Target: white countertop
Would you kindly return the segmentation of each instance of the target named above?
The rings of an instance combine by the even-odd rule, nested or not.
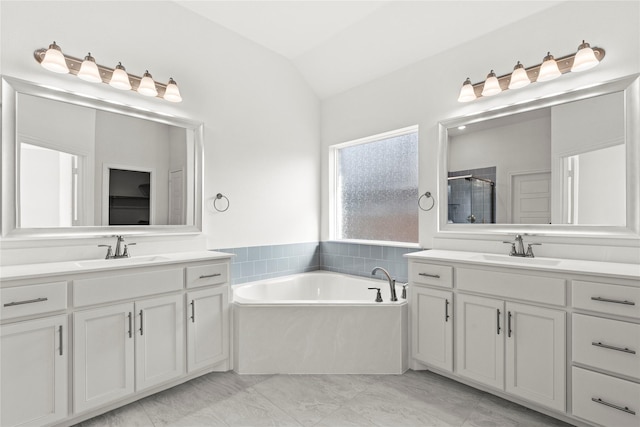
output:
[[[639,281],[638,285],[640,286],[640,264],[634,264],[565,259],[545,258],[541,257],[531,258],[514,257],[503,255],[473,252],[442,250],[434,249],[411,253],[404,255],[409,259],[429,261],[438,261],[457,262],[478,265],[487,265],[532,270],[565,273],[593,274]]]
[[[233,254],[211,251],[192,251],[186,252],[167,253],[118,259],[100,260],[84,260],[31,264],[25,264],[0,267],[0,281],[4,282],[10,280],[28,279],[73,274],[140,267],[166,265],[188,262],[214,260],[230,258]]]

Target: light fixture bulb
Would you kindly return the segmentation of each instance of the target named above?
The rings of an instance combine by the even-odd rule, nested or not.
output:
[[[131,86],[128,75],[125,69],[120,62],[116,66],[112,74],[111,81],[110,79],[109,85],[115,88],[122,90],[130,90]]]
[[[483,87],[482,94],[484,96],[491,96],[501,92],[502,90],[500,86],[499,82],[493,70],[488,74]]]
[[[469,102],[477,98],[472,84],[469,78],[467,78],[464,82],[459,95],[458,102]]]
[[[137,91],[143,95],[153,97],[157,96],[158,93],[151,75],[147,70],[145,72],[138,88]]]
[[[552,55],[548,52],[547,56],[544,57],[543,62],[540,68],[538,77],[536,81],[540,82],[549,81],[561,76],[561,73],[558,67],[557,63]]]
[[[599,64],[599,61],[595,55],[593,49],[591,49],[590,45],[583,40],[582,44],[578,48],[578,50],[574,58],[574,61],[570,71],[574,72],[578,72],[582,71],[587,70],[594,67]]]
[[[69,73],[69,69],[66,63],[66,60],[59,46],[54,41],[49,47],[41,63],[42,67],[50,71],[58,73]]]
[[[524,87],[531,83],[529,78],[527,72],[522,64],[518,61],[512,73],[510,78],[510,82],[508,88],[511,89],[516,89]]]
[[[81,65],[80,69],[77,75],[79,78],[89,82],[97,83],[102,81],[99,71],[94,58],[88,53]]]
[[[168,101],[177,103],[183,101],[179,91],[177,84],[173,78],[170,78],[165,91],[163,98]]]

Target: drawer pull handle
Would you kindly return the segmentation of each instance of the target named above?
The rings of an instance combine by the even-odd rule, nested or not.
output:
[[[497,309],[497,318],[496,316],[497,324],[497,335],[500,335],[501,328],[500,325],[501,314],[500,309]]]
[[[617,303],[618,304],[630,305],[634,306],[636,302],[631,301],[623,300],[625,301],[609,299],[600,297],[591,297],[591,300],[603,302]]]
[[[512,335],[512,315],[511,311],[508,311],[508,337],[510,338]]]
[[[632,415],[636,415],[636,412],[632,410],[627,407],[623,407],[601,400],[603,399],[597,398],[592,398],[593,402],[601,404],[621,411]]]
[[[423,273],[419,273],[420,276],[431,277],[431,278],[435,278],[439,279],[440,277],[440,275],[436,274]]]
[[[191,305],[192,313],[191,317],[192,323],[195,323],[195,300],[192,300],[190,304]]]
[[[140,318],[140,326],[139,331],[141,336],[142,336],[144,332],[143,333],[144,321],[143,314],[143,310],[140,310],[140,314],[139,312]]]
[[[449,322],[448,321],[450,317],[449,312],[449,303],[448,299],[445,299],[445,322]]]
[[[592,345],[595,346],[603,348],[608,349],[619,351],[631,354],[636,354],[636,350],[631,350],[625,347],[625,348],[618,347],[605,344],[604,344],[600,342],[592,342]]]
[[[41,297],[43,298],[38,298],[29,300],[21,301],[6,303],[5,302],[4,307],[7,307],[19,305],[34,303],[47,301],[49,299],[45,297]]]
[[[128,330],[128,334],[129,338],[132,338],[132,312],[129,312],[128,315],[128,326],[129,326]]]
[[[202,275],[198,277],[201,279],[215,277],[221,276],[221,273],[216,273],[208,275]]]
[[[63,354],[63,326],[61,325],[59,325],[59,355],[62,356]]]

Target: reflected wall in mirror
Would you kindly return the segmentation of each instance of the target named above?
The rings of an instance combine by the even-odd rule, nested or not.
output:
[[[593,87],[466,117],[449,120],[440,124],[440,156],[442,168],[439,174],[439,192],[447,197],[440,211],[440,230],[460,230],[461,223],[474,228],[495,229],[504,224],[523,225],[548,231],[583,227],[583,231],[595,232],[601,227],[625,232],[638,229],[638,144],[638,118],[633,116],[638,110],[638,77],[632,76]]]
[[[202,124],[55,90],[4,77],[3,86],[3,123],[16,123],[3,131],[3,236],[86,232],[114,234],[114,226],[135,232],[159,231],[174,232],[199,231],[201,227]]]

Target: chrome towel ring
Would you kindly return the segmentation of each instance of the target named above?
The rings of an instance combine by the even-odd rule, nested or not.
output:
[[[215,197],[213,201],[213,206],[216,211],[220,212],[224,212],[228,210],[230,206],[230,203],[228,198],[221,193],[218,193]],[[225,199],[226,201],[226,207],[223,209],[217,206],[217,202],[221,199]]]
[[[426,211],[430,211],[435,205],[435,199],[432,195],[431,192],[427,191],[419,197],[418,202],[418,206],[421,210]],[[430,198],[432,202],[431,206],[425,209],[421,204],[421,200],[425,197],[429,199]]]

